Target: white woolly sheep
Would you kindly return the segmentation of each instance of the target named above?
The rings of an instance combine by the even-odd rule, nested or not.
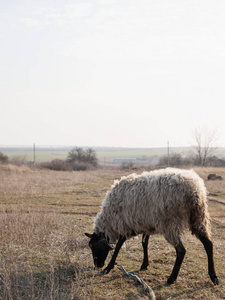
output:
[[[206,189],[203,180],[192,170],[184,170],[168,168],[144,173],[140,175],[132,174],[126,177],[122,177],[120,181],[116,180],[110,191],[107,194],[100,211],[95,219],[94,232],[93,234],[84,233],[90,238],[89,245],[92,251],[95,267],[103,267],[104,263],[109,251],[113,249],[108,244],[118,241],[113,255],[108,265],[102,272],[104,274],[109,273],[114,266],[119,251],[125,240],[139,234],[143,234],[142,242],[144,254],[144,260],[141,269],[147,269],[148,263],[148,243],[149,235],[157,233],[164,235],[165,239],[176,248],[176,260],[172,272],[167,281],[168,284],[173,284],[177,277],[186,252],[181,240],[181,237],[185,229],[190,229],[192,232],[203,244],[208,257],[208,272],[211,279],[214,284],[219,284],[214,268],[213,253],[213,245],[210,239],[211,232],[206,193]]]

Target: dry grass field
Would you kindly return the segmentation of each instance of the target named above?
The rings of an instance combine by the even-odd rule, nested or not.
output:
[[[85,172],[61,172],[31,169],[26,167],[0,166],[0,299],[119,299],[148,299],[148,296],[141,286],[125,275],[115,267],[108,275],[96,276],[100,272],[94,268],[91,253],[88,245],[88,241],[83,232],[92,232],[93,220],[106,193],[111,186],[114,179],[126,175],[125,171],[117,170],[101,170]],[[175,250],[161,236],[155,235],[150,238],[149,249],[150,264],[147,271],[138,272],[142,261],[141,237],[137,237],[128,241],[122,249],[117,259],[118,265],[122,264],[126,270],[133,271],[148,284],[154,291],[157,299],[225,299],[225,231],[225,181],[208,181],[206,176],[210,173],[216,173],[225,177],[225,169],[195,168],[196,172],[204,179],[209,193],[209,210],[211,215],[214,246],[215,266],[220,282],[220,286],[213,286],[207,273],[207,259],[201,243],[188,232],[183,241],[187,251],[179,276],[175,284],[169,286],[165,284],[174,264],[175,256]]]

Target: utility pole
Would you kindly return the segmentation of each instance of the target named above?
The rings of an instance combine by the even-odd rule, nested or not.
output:
[[[35,142],[33,145],[33,164],[35,165],[36,156],[35,149]]]
[[[169,145],[169,140],[167,143],[167,158],[168,168],[170,165],[170,158]]]

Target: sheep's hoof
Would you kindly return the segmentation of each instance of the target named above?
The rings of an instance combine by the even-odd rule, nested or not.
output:
[[[148,266],[141,266],[140,271],[144,271],[147,270]]]
[[[214,284],[215,285],[219,285],[219,280],[216,275],[212,275],[214,276],[211,276],[211,279]]]
[[[167,281],[167,284],[171,285],[172,284],[176,281],[171,277],[169,277]]]
[[[106,267],[101,273],[103,275],[108,274],[109,273],[111,269],[110,269]]]

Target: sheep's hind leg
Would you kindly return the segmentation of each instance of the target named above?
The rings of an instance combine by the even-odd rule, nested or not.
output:
[[[186,251],[181,241],[179,241],[179,244],[175,247],[176,251],[176,255],[177,255],[174,267],[170,276],[167,281],[168,284],[173,284],[177,278],[179,271],[185,255]]]
[[[125,241],[126,241],[126,237],[122,236],[121,235],[116,245],[116,247],[111,259],[108,265],[101,273],[104,275],[104,274],[108,274],[110,271],[110,270],[114,268],[115,262],[120,249]]]
[[[148,253],[148,245],[149,235],[143,235],[142,238],[142,244],[144,256],[142,266],[141,264],[141,269],[139,270],[147,270],[148,264],[149,266]]]
[[[200,234],[196,237],[198,237],[204,246],[206,252],[208,257],[208,272],[211,279],[215,286],[219,284],[219,281],[216,275],[214,267],[213,252],[213,243],[205,236],[201,234]]]

